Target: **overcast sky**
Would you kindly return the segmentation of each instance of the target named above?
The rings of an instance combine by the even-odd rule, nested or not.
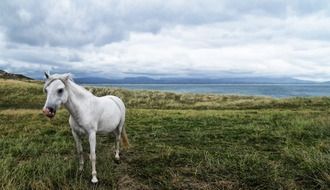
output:
[[[285,76],[305,79],[320,80],[330,80],[330,6],[329,1],[315,0],[230,0],[226,1],[216,0],[131,0],[115,0],[111,1],[99,0],[57,0],[29,1],[1,0],[0,5],[0,68],[10,72],[21,73],[34,77],[42,78],[42,71],[49,70],[53,72],[70,72],[78,76],[95,76],[113,78],[133,76],[168,77],[206,77],[219,78],[223,77],[266,76]]]

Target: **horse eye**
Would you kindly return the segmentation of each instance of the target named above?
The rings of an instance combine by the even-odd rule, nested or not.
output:
[[[47,95],[47,89],[46,89],[44,91]]]
[[[63,89],[59,89],[58,91],[58,95],[59,94],[63,93]]]

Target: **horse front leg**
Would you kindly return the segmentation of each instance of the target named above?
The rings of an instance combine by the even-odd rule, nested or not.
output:
[[[96,176],[97,172],[96,171],[96,152],[95,154],[96,146],[96,132],[92,131],[92,133],[91,131],[89,135],[90,151],[90,158],[92,166],[92,183],[97,183],[98,181],[97,177]]]
[[[82,145],[81,140],[78,134],[72,129],[72,133],[76,144],[77,151],[79,158],[79,171],[82,171],[83,169],[84,164],[83,149]]]

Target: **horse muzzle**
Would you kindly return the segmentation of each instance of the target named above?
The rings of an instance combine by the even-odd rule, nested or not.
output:
[[[47,107],[43,109],[43,111],[44,115],[50,118],[53,118],[54,117],[56,113],[56,109],[49,107]]]

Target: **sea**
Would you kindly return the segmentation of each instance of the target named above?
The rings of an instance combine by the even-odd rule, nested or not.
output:
[[[180,93],[210,94],[229,95],[257,96],[263,96],[279,98],[296,97],[326,96],[330,96],[330,84],[324,83],[314,83],[312,84],[97,84],[89,85],[87,86],[106,87],[114,87],[126,89],[137,90],[145,90],[160,91]]]

